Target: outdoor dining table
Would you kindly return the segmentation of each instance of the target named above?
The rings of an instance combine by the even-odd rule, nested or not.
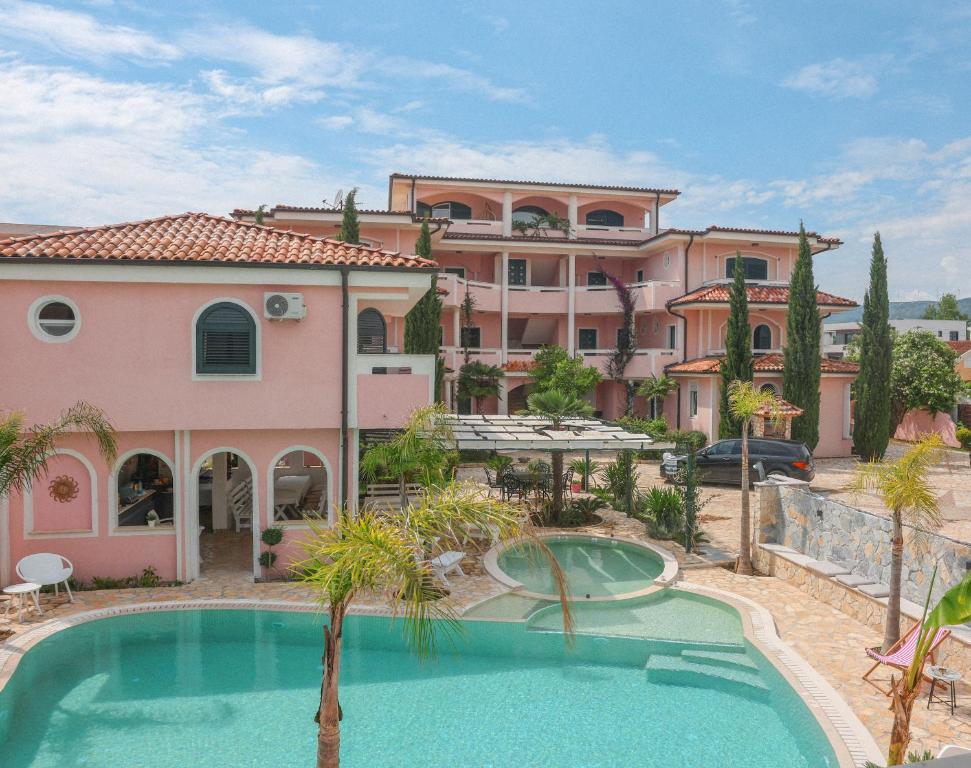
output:
[[[287,510],[298,509],[303,502],[310,488],[312,481],[311,477],[307,475],[282,475],[274,481],[274,521],[288,521]]]
[[[513,468],[506,471],[506,475],[511,477],[526,491],[537,492],[543,489],[543,487],[551,482],[552,476],[551,472],[546,472],[531,470],[522,470]]]

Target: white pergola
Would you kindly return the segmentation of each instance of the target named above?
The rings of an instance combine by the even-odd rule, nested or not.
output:
[[[645,434],[627,432],[620,426],[591,418],[576,418],[564,419],[559,430],[554,430],[550,419],[538,416],[482,415],[459,415],[449,414],[446,420],[452,429],[459,450],[528,451],[532,450],[557,451],[674,450],[672,443],[658,443]]]

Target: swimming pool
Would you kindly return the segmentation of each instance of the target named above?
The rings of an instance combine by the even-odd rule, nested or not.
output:
[[[470,621],[453,646],[444,642],[437,659],[421,662],[403,648],[399,626],[384,617],[354,616],[346,622],[342,685],[342,765],[346,768],[405,768],[441,765],[497,768],[543,766],[694,768],[701,765],[804,768],[837,765],[835,755],[816,719],[774,667],[737,633],[718,644],[625,637],[578,636],[570,650],[559,633],[530,631],[519,622]],[[0,696],[0,747],[4,768],[95,766],[102,768],[264,768],[268,765],[313,766],[316,734],[313,718],[320,684],[320,618],[308,613],[238,610],[172,610],[125,615],[79,624],[52,635],[28,651]]]
[[[640,544],[616,538],[572,534],[543,536],[542,540],[558,561],[567,579],[570,594],[575,598],[615,599],[634,595],[652,586],[654,582],[664,571],[665,561],[657,552]],[[531,593],[556,597],[557,589],[548,563],[529,542],[522,542],[503,547],[496,555],[495,563],[501,573],[491,572],[497,578],[505,574],[507,583],[518,584]]]

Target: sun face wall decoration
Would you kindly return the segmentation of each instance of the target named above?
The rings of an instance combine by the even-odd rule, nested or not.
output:
[[[60,503],[65,503],[71,501],[77,497],[79,493],[79,487],[77,482],[74,478],[67,475],[60,475],[53,479],[50,483],[48,488],[50,496],[56,501]]]

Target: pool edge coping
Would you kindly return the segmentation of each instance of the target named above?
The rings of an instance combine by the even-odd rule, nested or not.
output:
[[[624,542],[650,551],[659,556],[663,564],[662,572],[645,588],[631,592],[614,595],[597,596],[579,599],[575,598],[577,602],[588,603],[613,602],[647,596],[673,584],[680,571],[680,566],[675,556],[670,552],[652,543],[626,536],[608,535],[577,531],[553,531],[538,534],[538,538],[582,538]],[[525,589],[523,584],[517,581],[504,572],[498,564],[498,558],[507,549],[521,543],[525,539],[514,539],[500,542],[489,549],[485,554],[482,561],[483,568],[488,575],[519,596],[539,600],[559,602],[559,595],[539,593]]]

